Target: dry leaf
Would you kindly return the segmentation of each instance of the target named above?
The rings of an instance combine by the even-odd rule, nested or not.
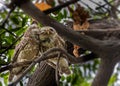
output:
[[[51,8],[51,6],[43,2],[39,3],[35,3],[36,8],[37,7],[42,11],[46,10]]]
[[[75,31],[83,29],[81,25],[79,24],[74,22],[73,24],[73,28]]]
[[[88,23],[87,18],[89,18],[89,14],[83,7],[78,4],[77,5],[77,6],[74,12],[70,7],[69,9],[73,14],[73,19],[74,21],[73,26],[73,30],[76,30],[74,31],[79,30],[84,30],[82,29],[87,30],[89,27],[89,21]],[[77,57],[81,56],[79,55],[79,51],[78,51],[80,48],[80,46],[74,45],[74,47],[73,54]],[[83,32],[82,34],[84,34]]]
[[[77,57],[79,57],[79,52],[78,51],[80,47],[76,45],[74,45],[74,47],[73,54]]]
[[[88,29],[90,25],[88,21],[85,21],[82,25],[82,29],[86,29],[87,30]]]

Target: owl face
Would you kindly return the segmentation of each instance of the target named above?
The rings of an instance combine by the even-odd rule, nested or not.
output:
[[[35,36],[40,34],[40,30],[38,26],[39,25],[33,24],[27,29],[27,30],[24,35],[24,37],[36,38],[35,37]]]
[[[43,38],[47,38],[46,37],[48,38],[48,35],[50,37],[56,34],[56,32],[52,27],[46,26],[47,27],[42,27],[40,31],[41,38],[43,35]]]
[[[46,41],[50,42],[50,41],[56,33],[56,31],[51,27],[45,26],[47,27],[42,27],[40,31],[40,38],[41,42],[48,42]]]
[[[40,31],[40,40],[42,44],[42,46],[52,47],[54,40],[53,42],[54,36],[55,34],[56,36],[56,32],[52,27],[46,26],[47,27],[42,27]]]

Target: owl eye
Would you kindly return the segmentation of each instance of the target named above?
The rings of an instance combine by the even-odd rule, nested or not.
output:
[[[54,31],[51,27],[50,30],[50,31]]]

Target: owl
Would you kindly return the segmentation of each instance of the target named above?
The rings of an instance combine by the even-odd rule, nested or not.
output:
[[[16,62],[21,62],[34,60],[38,55],[39,53],[39,40],[38,42],[39,32],[40,30],[37,24],[33,23],[35,24],[30,25],[30,26],[24,34],[23,37],[19,43],[15,48],[14,56],[13,56],[11,64],[15,63]],[[22,74],[24,70],[25,70],[28,65],[26,65],[26,67],[22,67],[12,68],[14,69],[10,70],[9,81],[13,81],[14,77],[16,77],[15,79]]]
[[[34,25],[31,25],[25,33],[22,39],[18,45],[17,45],[15,49],[15,53],[13,59],[12,58],[12,63],[19,62],[29,61],[33,60],[37,57],[41,55],[46,51],[51,48],[57,47],[59,48],[63,48],[65,47],[65,43],[64,41],[57,33],[52,27],[47,26],[40,28],[39,28],[37,24],[32,24]],[[66,74],[70,74],[70,72],[68,62],[65,58],[60,58],[59,62],[58,67],[59,74],[66,73]],[[13,68],[10,72],[9,81],[12,81],[14,76],[16,76],[16,77],[20,76],[29,65],[24,66],[26,67],[21,67]],[[53,59],[49,59],[45,61],[47,64],[54,68],[56,68],[57,62],[58,62],[58,58],[51,58]],[[56,53],[55,51],[53,54]]]
[[[55,47],[64,49],[65,47],[65,42],[57,33],[52,27],[46,26],[47,27],[42,27],[40,31],[40,37],[39,38],[41,43],[40,46],[40,50],[41,54],[47,50],[51,48],[54,48]],[[70,74],[70,69],[69,68],[68,61],[64,58],[60,57],[59,63],[58,66],[58,70],[60,75],[64,73],[66,74]],[[56,68],[57,62],[58,62],[58,58],[56,58],[58,57],[46,60],[46,63],[54,68]],[[55,51],[53,54],[56,53]]]

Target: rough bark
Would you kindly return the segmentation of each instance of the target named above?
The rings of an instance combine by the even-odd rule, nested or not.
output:
[[[41,62],[43,63],[39,63],[41,64],[37,66],[37,68],[33,74],[30,78],[28,83],[27,86],[57,86],[55,78],[55,70],[50,66],[44,62]]]

